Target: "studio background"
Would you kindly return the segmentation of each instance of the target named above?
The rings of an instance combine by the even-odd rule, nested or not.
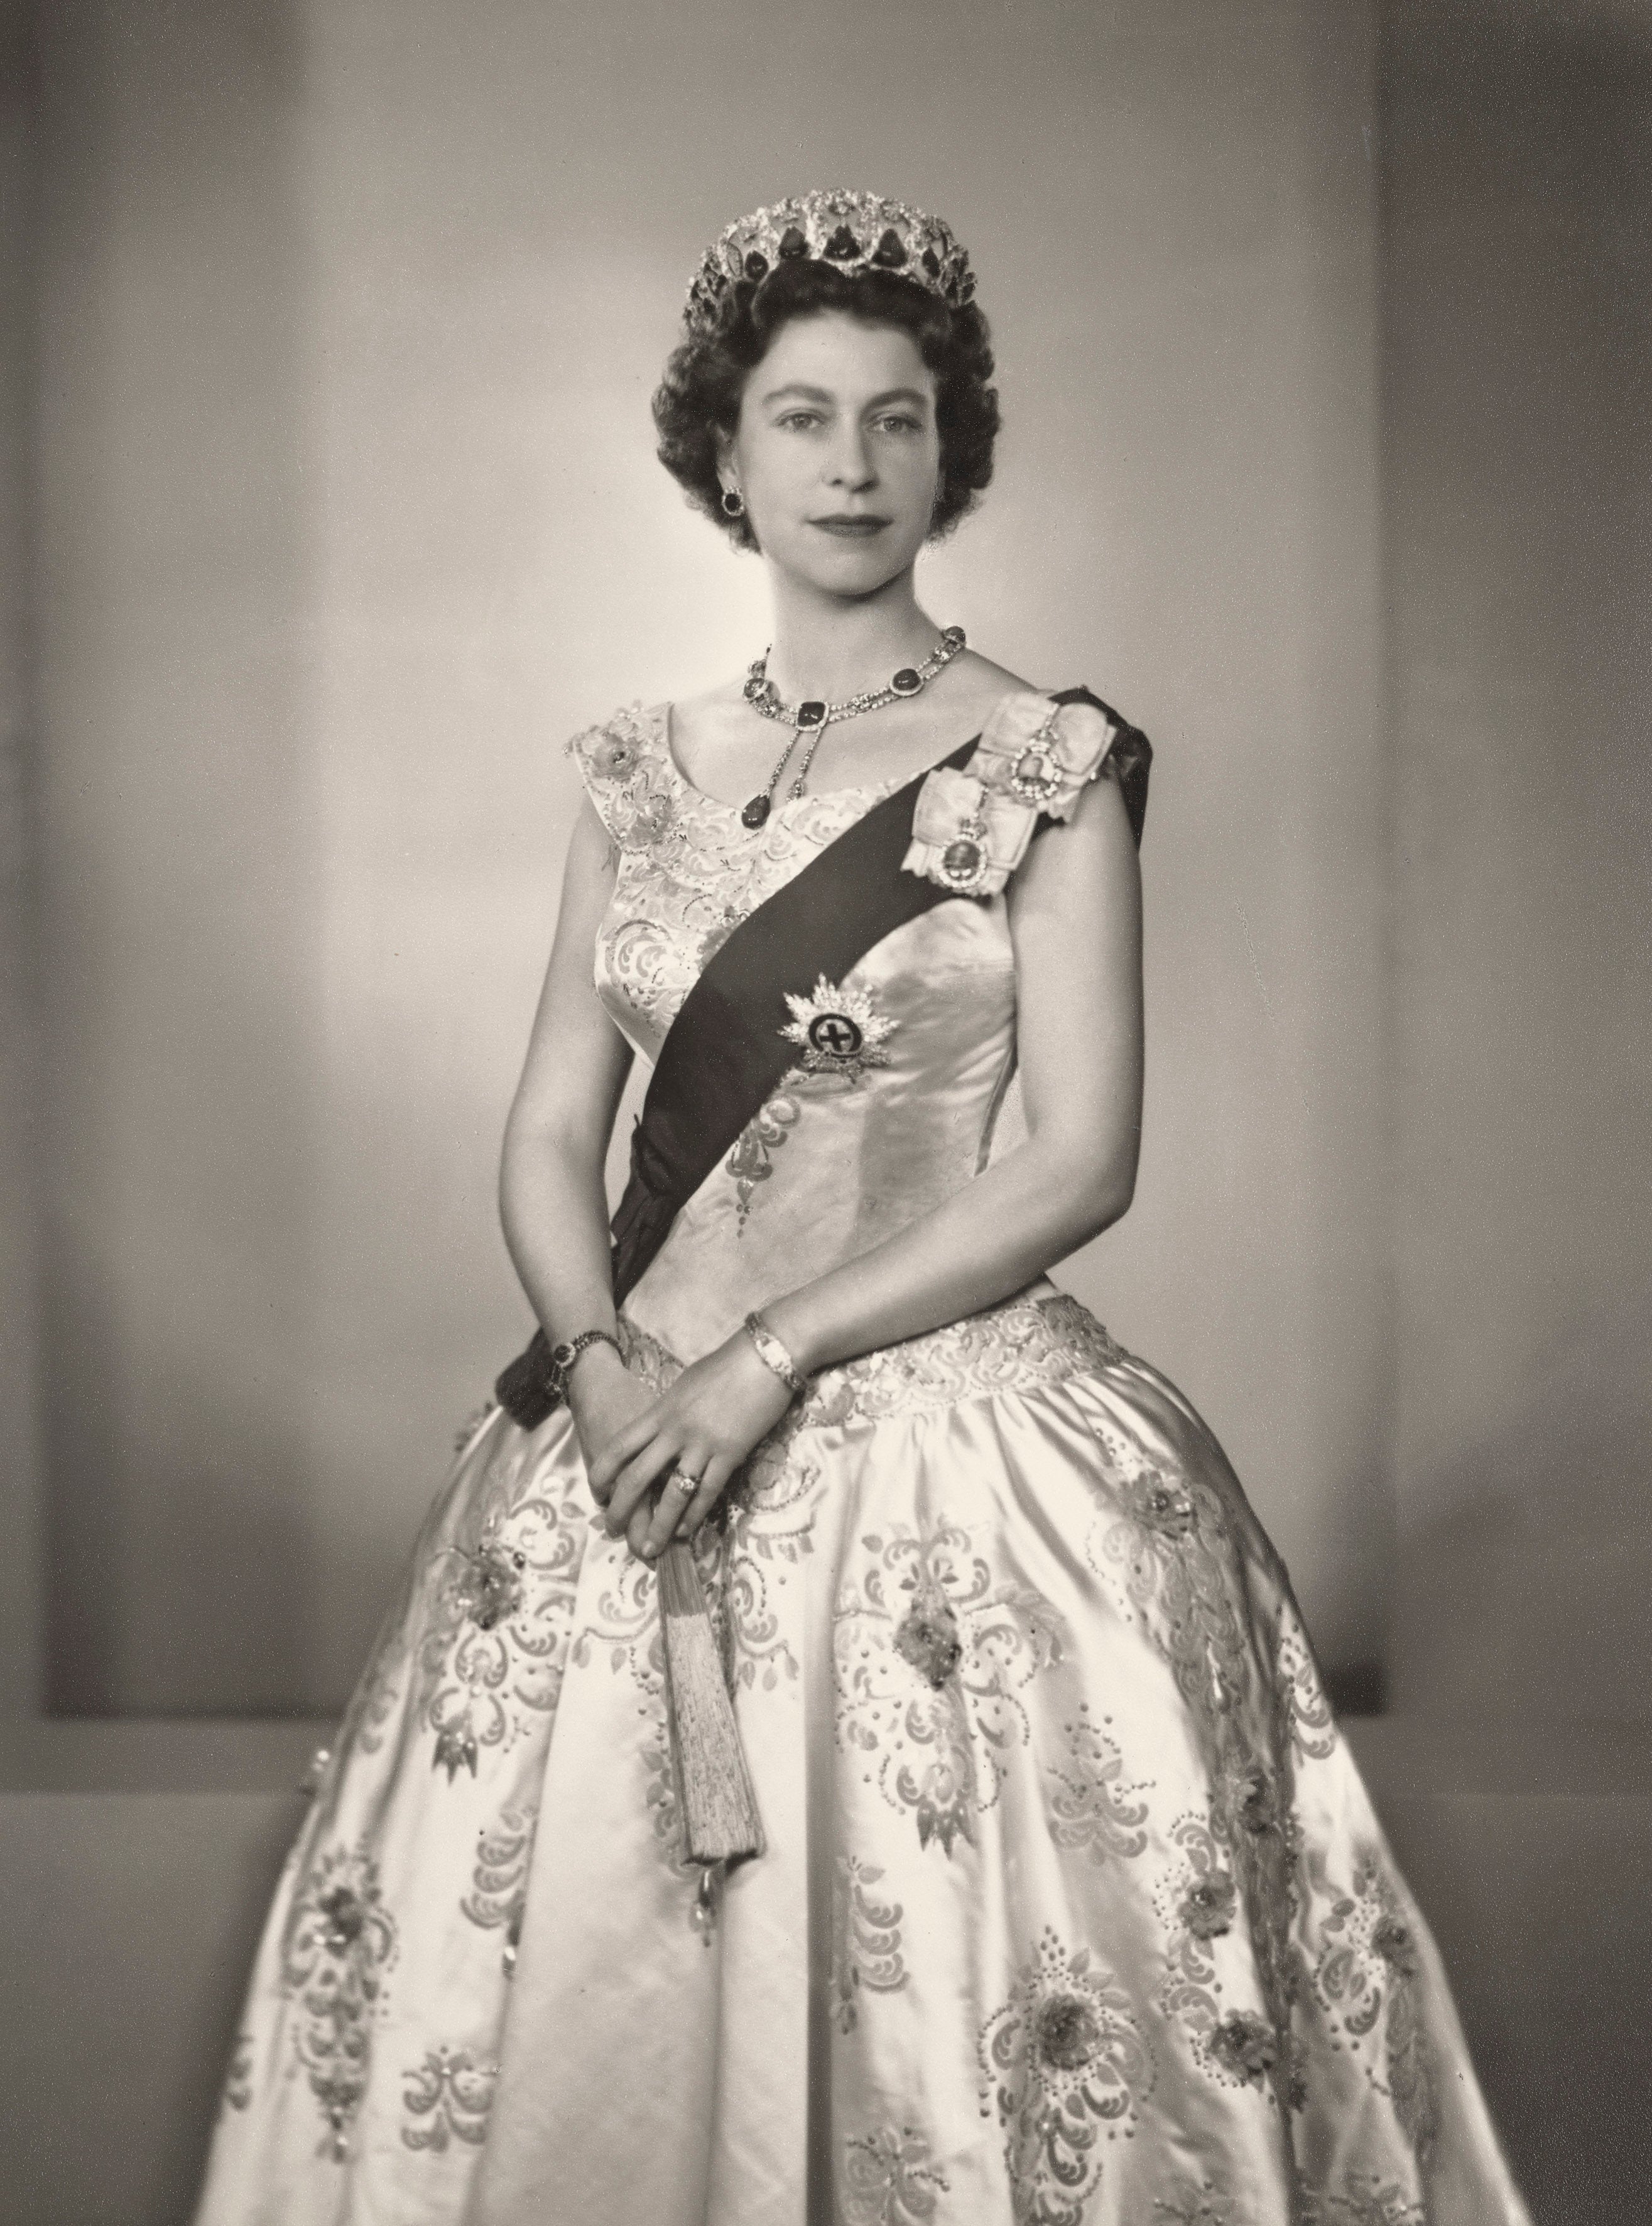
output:
[[[1059,1277],[1185,1389],[1216,1428],[1286,1559],[1344,1705],[1393,1713],[1366,1735],[1378,1798],[1447,1949],[1493,2102],[1546,2218],[1611,2221],[1646,2121],[1649,2049],[1630,2007],[1648,1982],[1649,1237],[1648,682],[1652,19],[1625,0],[1119,0],[1113,5],[566,6],[428,0],[3,0],[3,626],[0,1397],[14,1550],[0,1557],[0,1705],[10,1727],[0,1822],[38,1904],[38,1952],[105,1953],[125,1975],[102,2026],[0,2007],[0,2044],[28,2093],[18,2223],[177,2216],[270,1854],[289,1827],[282,1720],[328,1717],[348,1693],[454,1435],[528,1325],[497,1228],[497,1148],[545,957],[577,779],[562,742],[621,701],[689,693],[742,665],[766,639],[762,586],[655,463],[647,405],[698,253],[734,214],[808,183],[859,183],[937,208],[969,245],[997,342],[1006,429],[987,503],[919,573],[928,607],[1043,684],[1089,684],[1149,732],[1156,752],[1146,840],[1149,1078],[1134,1206]],[[88,2046],[111,2048],[122,2172],[76,2148],[70,2104]],[[165,2028],[143,2066],[118,2056],[122,2015]],[[194,1928],[181,1949],[161,1913],[188,1883]]]

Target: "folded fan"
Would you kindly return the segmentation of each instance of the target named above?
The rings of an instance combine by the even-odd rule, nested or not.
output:
[[[702,1863],[729,1863],[763,1853],[766,1841],[700,1577],[690,1547],[679,1539],[666,1547],[658,1563],[658,1587],[665,1660],[669,1736],[689,1860]]]

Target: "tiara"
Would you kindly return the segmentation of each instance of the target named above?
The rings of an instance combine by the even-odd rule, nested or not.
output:
[[[784,262],[808,258],[825,261],[848,274],[879,269],[910,279],[956,308],[971,301],[975,289],[967,252],[942,221],[905,204],[862,192],[815,190],[761,208],[728,226],[705,255],[689,289],[683,314],[689,332],[697,334],[714,326],[722,299],[739,281],[759,282]]]

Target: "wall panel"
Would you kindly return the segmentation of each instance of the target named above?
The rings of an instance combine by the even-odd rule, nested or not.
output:
[[[1133,1213],[1070,1269],[1072,1284],[1208,1413],[1291,1563],[1329,1657],[1368,1671],[1381,1649],[1387,1534],[1381,710],[1377,685],[1371,29],[1365,10],[1183,0],[986,15],[946,0],[811,12],[725,0],[685,10],[346,0],[291,10],[78,3],[55,13],[48,53],[50,189],[44,356],[46,864],[50,934],[55,1692],[63,1705],[130,1710],[329,1706],[346,1689],[460,1419],[524,1325],[494,1222],[496,1145],[542,967],[575,785],[561,740],[622,699],[686,692],[746,660],[765,639],[759,576],[689,513],[653,460],[646,403],[697,253],[731,214],[798,184],[846,177],[937,206],[970,243],[1000,343],[1007,434],[990,501],[928,567],[931,604],[997,657],[1052,686],[1085,678],[1147,728],[1160,750],[1147,842],[1150,1047],[1146,1153]]]

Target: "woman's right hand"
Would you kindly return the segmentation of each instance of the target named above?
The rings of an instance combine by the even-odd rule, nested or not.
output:
[[[618,1432],[654,1402],[657,1395],[639,1378],[631,1374],[612,1347],[597,1343],[580,1356],[568,1383],[568,1400],[588,1475],[602,1450]]]

